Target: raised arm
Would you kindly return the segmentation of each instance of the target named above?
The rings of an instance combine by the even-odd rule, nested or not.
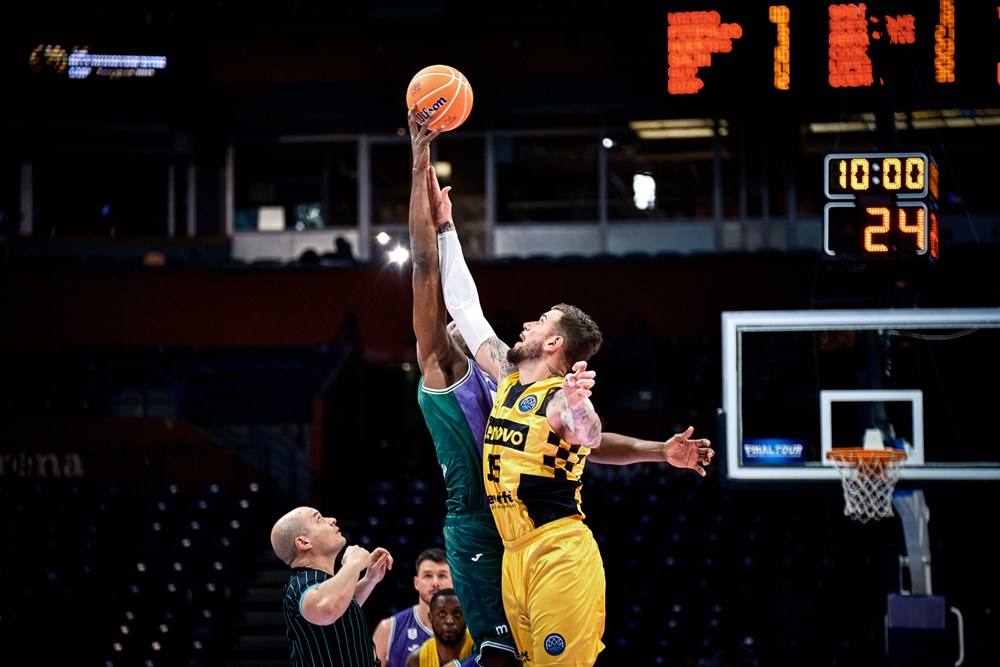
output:
[[[587,371],[587,364],[584,360],[574,363],[572,370],[564,378],[563,387],[554,394],[546,409],[546,415],[551,427],[565,441],[576,444],[581,444],[592,449],[598,449],[602,443],[601,422],[589,398],[595,382],[595,371]]]
[[[626,465],[637,463],[659,463],[666,462],[677,468],[691,469],[701,476],[706,476],[705,466],[710,465],[715,453],[711,446],[710,440],[702,438],[692,440],[693,426],[681,433],[676,434],[666,441],[652,441],[604,431],[601,438],[602,446],[591,454],[590,461],[597,464]]]
[[[365,575],[357,583],[354,596],[359,605],[363,606],[374,588],[384,577],[386,571],[392,569],[393,559],[389,551],[379,546],[369,555]]]
[[[456,367],[465,365],[463,355],[453,345],[446,326],[446,312],[441,292],[436,236],[432,220],[430,200],[427,185],[430,144],[439,133],[420,128],[410,110],[408,117],[413,157],[408,223],[412,262],[413,326],[416,337],[418,363],[426,386],[433,389],[442,389],[452,384],[464,370]]]
[[[498,338],[483,313],[475,283],[466,263],[451,215],[451,205],[448,194],[448,188],[441,189],[432,167],[428,174],[428,188],[436,227],[441,277],[445,304],[470,350],[474,351],[475,360],[480,367],[498,381],[515,371],[515,366],[506,360],[508,346]]]
[[[301,598],[300,605],[302,616],[310,623],[323,626],[332,624],[344,614],[354,597],[356,588],[361,572],[365,567],[370,555],[368,551],[357,545],[348,546],[343,556],[340,570],[334,575],[320,584],[309,589]]]

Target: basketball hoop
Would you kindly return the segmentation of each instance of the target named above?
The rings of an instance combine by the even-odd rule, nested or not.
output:
[[[827,458],[833,462],[841,477],[845,504],[844,514],[863,523],[893,516],[892,497],[895,486],[900,476],[901,465],[906,458],[905,452],[895,449],[835,448],[827,453]]]

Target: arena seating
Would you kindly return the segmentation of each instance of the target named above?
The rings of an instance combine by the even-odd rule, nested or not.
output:
[[[8,518],[0,558],[3,586],[0,631],[4,644],[16,638],[25,646],[35,646],[45,662],[108,665],[216,665],[228,651],[231,640],[231,624],[247,571],[247,557],[261,534],[265,491],[256,483],[233,488],[215,484],[189,486],[171,484],[143,489],[78,481],[45,482],[13,482],[0,486],[0,509]]]

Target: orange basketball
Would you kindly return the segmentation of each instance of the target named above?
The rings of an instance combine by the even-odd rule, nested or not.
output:
[[[432,130],[441,129],[445,131],[454,130],[465,122],[471,111],[473,103],[473,94],[470,84],[464,75],[454,68],[443,65],[432,65],[421,70],[414,76],[408,86],[406,96],[407,109],[414,110],[419,125],[426,125]]]

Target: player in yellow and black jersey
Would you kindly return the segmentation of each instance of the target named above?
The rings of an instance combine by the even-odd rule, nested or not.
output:
[[[487,424],[484,442],[484,477],[488,501],[503,539],[511,542],[543,524],[569,516],[583,516],[580,492],[582,474],[591,448],[578,444],[564,442],[551,428],[546,415],[551,398],[562,385],[563,377],[557,376],[526,385],[519,382],[519,374],[515,372],[504,379],[497,391],[506,398],[494,406]]]
[[[586,369],[586,361],[601,344],[600,330],[584,312],[562,303],[524,326],[520,341],[508,353],[484,437],[484,482],[488,503],[505,547],[502,575],[504,607],[524,663],[535,665],[555,664],[592,665],[601,649],[605,618],[605,577],[601,556],[589,528],[582,522],[581,481],[588,454],[600,443],[601,423],[588,397],[595,381],[595,373]],[[581,359],[570,369],[568,359]]]
[[[525,325],[519,342],[509,351],[506,361],[517,369],[503,375],[487,426],[484,441],[484,480],[489,504],[505,547],[502,588],[506,613],[525,663],[536,665],[557,664],[592,665],[603,646],[601,640],[605,619],[605,576],[601,557],[591,532],[583,522],[581,503],[582,476],[590,450],[600,444],[601,423],[588,397],[595,381],[595,372],[587,370],[586,360],[600,347],[601,331],[583,311],[562,303]],[[570,359],[579,359],[570,370]]]

